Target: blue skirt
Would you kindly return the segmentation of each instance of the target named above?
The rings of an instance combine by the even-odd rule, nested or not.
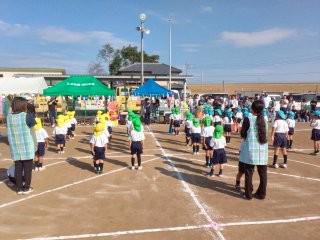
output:
[[[285,133],[275,133],[274,138],[273,146],[275,147],[286,148],[287,146],[287,138]]]
[[[223,164],[227,163],[227,159],[225,149],[214,149],[214,151],[213,156],[211,160],[211,164],[215,165],[219,164]]]
[[[193,133],[191,134],[192,142],[193,143],[201,143],[201,134],[199,133]]]
[[[204,147],[204,150],[212,150],[214,149],[210,146],[210,142],[212,138],[213,137],[206,137],[205,136],[204,141],[206,147]]]
[[[320,129],[312,129],[312,131],[311,140],[315,141],[319,141],[320,139]]]
[[[71,124],[71,131],[75,131],[75,124]]]
[[[105,154],[105,147],[96,147],[95,145],[94,150],[94,160],[104,160],[106,159]]]
[[[107,129],[110,135],[112,134],[112,127],[110,126],[108,126]]]
[[[41,157],[45,155],[45,142],[38,142],[38,144],[36,154],[37,156]]]
[[[174,120],[174,125],[173,123],[174,127],[178,128],[179,126],[180,128],[180,123],[181,125],[180,120]]]
[[[131,144],[130,151],[131,149],[131,155],[137,154],[141,154],[143,153],[143,149],[141,141],[133,141]]]
[[[290,126],[288,133],[288,135],[294,135],[294,128],[291,128]]]
[[[225,124],[224,127],[224,132],[231,132],[232,128],[231,130],[231,124]]]
[[[221,125],[221,124],[220,120],[219,122],[214,122],[214,127],[218,126],[216,125]]]
[[[62,134],[57,134],[55,137],[55,142],[57,145],[60,144],[65,144],[65,136]]]

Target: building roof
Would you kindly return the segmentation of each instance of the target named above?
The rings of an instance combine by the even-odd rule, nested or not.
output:
[[[145,63],[143,64],[144,68],[144,73],[147,73],[151,75],[169,75],[169,70],[170,66],[166,64],[160,63]],[[141,73],[141,63],[135,63],[126,67],[122,67],[119,71],[120,75],[122,73]],[[174,67],[171,67],[171,73],[175,74],[179,74],[183,72],[179,69]]]
[[[31,68],[23,67],[19,68],[9,67],[0,67],[0,71],[3,72],[54,72],[66,74],[66,73],[65,69],[61,68]]]

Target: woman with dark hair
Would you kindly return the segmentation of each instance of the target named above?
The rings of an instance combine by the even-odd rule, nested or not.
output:
[[[259,199],[264,199],[266,195],[267,179],[268,148],[267,137],[267,123],[263,115],[264,106],[264,102],[261,100],[257,100],[252,103],[252,114],[245,118],[244,118],[241,130],[241,137],[243,138],[243,142],[241,144],[240,150],[239,173],[245,173],[245,195],[246,199],[251,200],[252,198],[253,185],[252,184],[252,178],[255,166],[257,166],[258,172],[260,179],[260,183],[258,188],[254,196]]]
[[[9,145],[10,145],[11,156],[15,164],[15,175],[17,190],[17,194],[28,194],[32,192],[31,181],[33,164],[33,160],[35,155],[35,150],[36,150],[31,128],[33,127],[32,123],[28,122],[27,113],[27,100],[23,98],[19,97],[15,97],[12,102],[12,113],[9,113],[7,117],[7,128]],[[23,186],[23,180],[22,175],[25,179]]]

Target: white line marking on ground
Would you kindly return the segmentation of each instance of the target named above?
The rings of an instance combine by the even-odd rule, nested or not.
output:
[[[98,175],[93,176],[85,179],[73,182],[69,184],[64,185],[56,188],[47,190],[37,194],[34,194],[30,195],[27,197],[16,200],[6,203],[0,205],[0,209],[5,207],[13,205],[36,197],[41,196],[45,194],[53,192],[70,187],[96,179],[104,176],[112,174],[118,172],[128,169],[128,167],[125,167],[114,170]],[[153,161],[162,157],[156,157],[151,159],[150,159],[143,162],[143,164]]]
[[[217,222],[214,221],[210,216],[202,205],[197,197],[193,191],[190,187],[185,181],[181,175],[180,171],[176,168],[173,162],[167,155],[165,151],[149,127],[146,128],[150,131],[151,135],[155,141],[157,146],[161,149],[162,154],[164,155],[166,159],[170,164],[172,168],[177,174],[179,179],[180,179],[185,191],[189,194],[195,204],[199,209],[201,213],[202,213],[213,228],[215,231],[215,232],[220,240],[224,240],[225,239],[223,235],[219,229],[218,226]]]
[[[104,237],[109,237],[125,235],[142,234],[148,233],[167,232],[191,230],[206,228],[213,228],[213,226],[209,224],[204,225],[191,225],[175,227],[157,228],[149,229],[131,230],[111,232],[99,233],[84,234],[78,235],[56,236],[50,237],[43,237],[24,239],[25,240],[50,240],[73,239],[81,239],[85,238]],[[311,216],[309,217],[296,218],[286,219],[278,219],[270,220],[254,221],[240,222],[222,223],[218,225],[221,227],[244,226],[251,225],[274,224],[288,223],[292,223],[310,221],[315,221],[320,220],[320,216]]]
[[[255,221],[239,222],[219,224],[222,226],[225,227],[235,226],[254,225],[268,224],[287,223],[294,223],[298,222],[311,221],[320,220],[320,216],[313,216],[309,217],[296,218],[286,219],[281,219],[271,220]]]

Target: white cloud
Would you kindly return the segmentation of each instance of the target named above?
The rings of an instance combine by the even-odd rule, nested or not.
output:
[[[21,35],[29,31],[30,30],[29,26],[25,25],[17,24],[10,24],[6,22],[0,20],[0,35],[9,36],[16,36]]]
[[[290,29],[274,28],[266,30],[257,32],[227,32],[229,31],[222,32],[220,36],[222,41],[224,41],[229,42],[238,47],[254,47],[258,46],[269,45],[280,41],[291,37],[295,35],[296,35],[296,30]]]
[[[211,13],[213,10],[214,9],[210,6],[201,6],[201,12],[206,13]]]
[[[38,34],[42,40],[44,40],[48,42],[74,44],[82,44],[94,42],[98,42],[100,44],[107,42],[110,42],[114,47],[118,48],[130,44],[134,44],[130,42],[115,36],[113,33],[105,31],[93,31],[81,32],[73,31],[63,28],[51,27],[47,27],[38,31]]]

